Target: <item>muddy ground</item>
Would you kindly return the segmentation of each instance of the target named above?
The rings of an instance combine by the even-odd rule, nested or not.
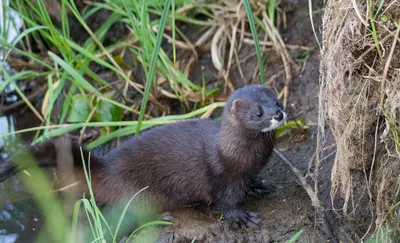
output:
[[[328,239],[319,228],[315,220],[315,213],[307,194],[297,183],[295,177],[286,165],[281,162],[276,156],[272,156],[268,165],[262,173],[263,178],[269,183],[274,184],[277,190],[260,199],[250,198],[246,204],[246,209],[261,212],[263,219],[261,230],[249,229],[238,229],[218,220],[219,216],[213,207],[200,207],[183,209],[174,213],[175,218],[172,225],[164,227],[160,233],[159,242],[190,242],[194,239],[198,242],[285,242],[300,230],[305,230],[298,242],[324,242]],[[289,109],[289,119],[299,119],[303,118],[317,125],[318,119],[319,62],[319,51],[316,47],[311,53],[303,70],[293,73],[293,79],[290,84]],[[317,46],[310,23],[308,12],[308,0],[299,0],[293,10],[287,14],[288,28],[281,31],[286,44],[301,45],[311,47]],[[316,146],[316,126],[311,126],[305,134],[288,136],[277,144],[299,169],[307,171],[310,162],[314,157]],[[334,149],[328,149],[325,153],[320,172],[319,183],[320,198],[324,201],[326,207],[331,209],[329,196],[330,184],[330,172],[334,157]],[[195,67],[191,77],[194,82],[201,75],[196,75],[196,70],[204,70],[207,82],[218,81],[218,76],[211,63],[211,56],[205,52],[199,59],[198,66]],[[241,82],[232,78],[237,87],[249,81],[253,83],[260,81],[251,79],[257,66],[256,57],[249,59],[243,67],[245,74],[246,80]],[[271,61],[266,55],[265,59],[266,79],[283,69],[283,64]],[[317,32],[321,24],[322,11],[314,15],[314,22]],[[317,1],[312,8],[316,10],[322,10],[323,1]],[[26,241],[21,233],[20,241]],[[17,113],[17,123],[23,123],[18,117]],[[30,230],[29,225],[24,231]],[[290,52],[295,55],[295,50]]]
[[[181,210],[175,214],[176,218],[173,225],[162,229],[160,242],[190,242],[195,238],[199,242],[285,242],[303,228],[304,232],[298,242],[323,242],[328,240],[320,229],[316,226],[314,209],[305,191],[296,181],[295,177],[286,165],[284,164],[274,155],[262,173],[262,177],[268,182],[276,186],[275,192],[267,195],[261,199],[249,198],[245,208],[254,211],[261,212],[264,219],[260,230],[243,230],[228,226],[225,222],[217,222],[218,215],[214,209],[197,208]],[[289,108],[289,118],[304,119],[316,124],[318,120],[319,64],[319,53],[317,47],[311,54],[303,72],[293,74],[293,79],[290,85]],[[294,11],[288,14],[288,29],[281,33],[287,44],[293,44],[311,46],[317,45],[309,20],[307,1],[298,1]],[[309,163],[313,158],[316,150],[316,126],[312,126],[307,132],[306,137],[296,136],[284,139],[278,145],[289,159],[300,169],[307,171]],[[329,156],[324,159],[320,174],[319,188],[321,196],[329,209],[330,204],[329,191],[330,170],[332,166],[334,156],[332,149],[325,152]],[[245,67],[246,77],[251,77],[257,64],[255,58],[251,58]],[[275,64],[271,66],[266,65],[266,74],[267,78],[283,67]],[[313,19],[318,32],[321,21],[321,14],[316,14]],[[322,0],[313,8],[322,9]]]

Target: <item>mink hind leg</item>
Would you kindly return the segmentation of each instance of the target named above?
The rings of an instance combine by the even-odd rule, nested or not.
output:
[[[256,212],[246,211],[243,208],[244,199],[246,198],[246,188],[242,186],[229,185],[224,189],[220,191],[215,199],[215,203],[218,209],[223,215],[224,220],[238,224],[241,227],[252,227],[259,228],[262,220],[260,214]]]

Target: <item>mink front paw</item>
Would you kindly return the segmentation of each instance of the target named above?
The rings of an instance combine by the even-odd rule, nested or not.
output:
[[[249,227],[260,228],[260,224],[262,220],[260,214],[255,212],[246,211],[248,212],[246,212],[242,210],[236,209],[237,210],[232,210],[225,212],[224,217],[224,219],[228,221],[233,222],[239,225],[239,227]]]

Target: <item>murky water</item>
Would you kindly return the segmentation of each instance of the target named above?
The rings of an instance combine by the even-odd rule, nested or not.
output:
[[[0,184],[0,243],[25,242],[32,242],[37,238],[38,230],[42,224],[40,217],[40,213],[35,206],[35,204],[29,193],[24,187],[17,175]],[[21,109],[12,114],[5,115],[0,113],[0,135],[7,134],[19,129],[33,126],[38,124],[36,120],[31,113],[25,111]],[[0,6],[0,38],[5,39],[11,44],[18,34],[18,30],[22,25],[21,19],[13,12],[8,11],[3,11],[3,7],[7,5],[8,1],[3,0]],[[18,98],[12,85],[8,85],[2,92],[1,97],[1,104],[5,105],[18,101]],[[13,143],[13,136],[9,136],[4,139],[0,139],[0,163],[7,159],[8,155],[4,149]],[[12,75],[12,71],[6,62],[2,61],[7,50],[0,48],[0,67]],[[30,141],[33,134],[26,134],[21,138],[26,141]],[[0,84],[5,81],[0,74]]]
[[[42,224],[40,213],[35,206],[35,204],[29,192],[24,187],[18,176],[14,176],[0,184],[0,243],[23,242],[32,242],[37,237],[38,231]],[[0,134],[9,133],[20,127],[16,125],[26,125],[27,121],[35,121],[32,118],[32,114],[25,113],[23,116],[19,115],[15,116],[11,115],[0,117]],[[13,140],[12,136],[7,139],[0,139],[0,152],[1,162],[8,158],[8,154],[4,151],[4,147],[11,144]],[[31,139],[32,133],[27,136],[23,136],[23,140]],[[19,119],[25,122],[15,122]]]
[[[29,193],[25,188],[17,175],[7,180],[0,184],[0,243],[25,242],[32,242],[37,238],[38,230],[42,224],[40,213],[35,206],[35,204]],[[38,125],[36,117],[26,109],[18,109],[12,114],[0,114],[0,135],[9,134],[17,130]],[[14,136],[13,135],[0,139],[0,164],[8,158],[5,147],[11,150],[17,150],[19,147],[13,144]],[[19,100],[12,85],[8,85],[2,93],[2,103],[6,105],[11,104]],[[34,135],[33,133],[21,135],[22,140],[27,142],[31,141]],[[5,63],[3,67],[10,71]],[[0,74],[0,83],[4,82]]]

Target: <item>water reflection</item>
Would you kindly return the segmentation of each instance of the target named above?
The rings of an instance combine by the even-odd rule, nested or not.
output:
[[[42,224],[40,213],[37,209],[29,191],[25,188],[18,175],[10,178],[0,184],[0,243],[7,242],[31,242],[35,240],[39,232],[38,231]],[[0,116],[0,135],[11,133],[23,126],[27,127],[32,126],[32,121],[36,120],[31,118],[33,115],[28,112],[24,112],[20,114],[4,116]],[[14,144],[14,136],[8,136],[5,138],[0,139],[0,163],[7,159],[8,155],[5,150],[6,147],[16,151],[19,147]],[[26,134],[22,139],[26,141],[31,139],[34,134]]]
[[[36,208],[35,203],[27,189],[26,190],[18,175],[6,180],[0,184],[0,243],[7,242],[32,242],[37,236],[38,230],[41,226],[40,213]],[[18,129],[16,122],[16,118],[13,116],[2,116],[0,119],[0,134],[10,133]],[[0,153],[1,159],[0,163],[7,159],[8,155],[3,148],[13,145],[13,136],[8,136],[7,139],[0,139]]]

